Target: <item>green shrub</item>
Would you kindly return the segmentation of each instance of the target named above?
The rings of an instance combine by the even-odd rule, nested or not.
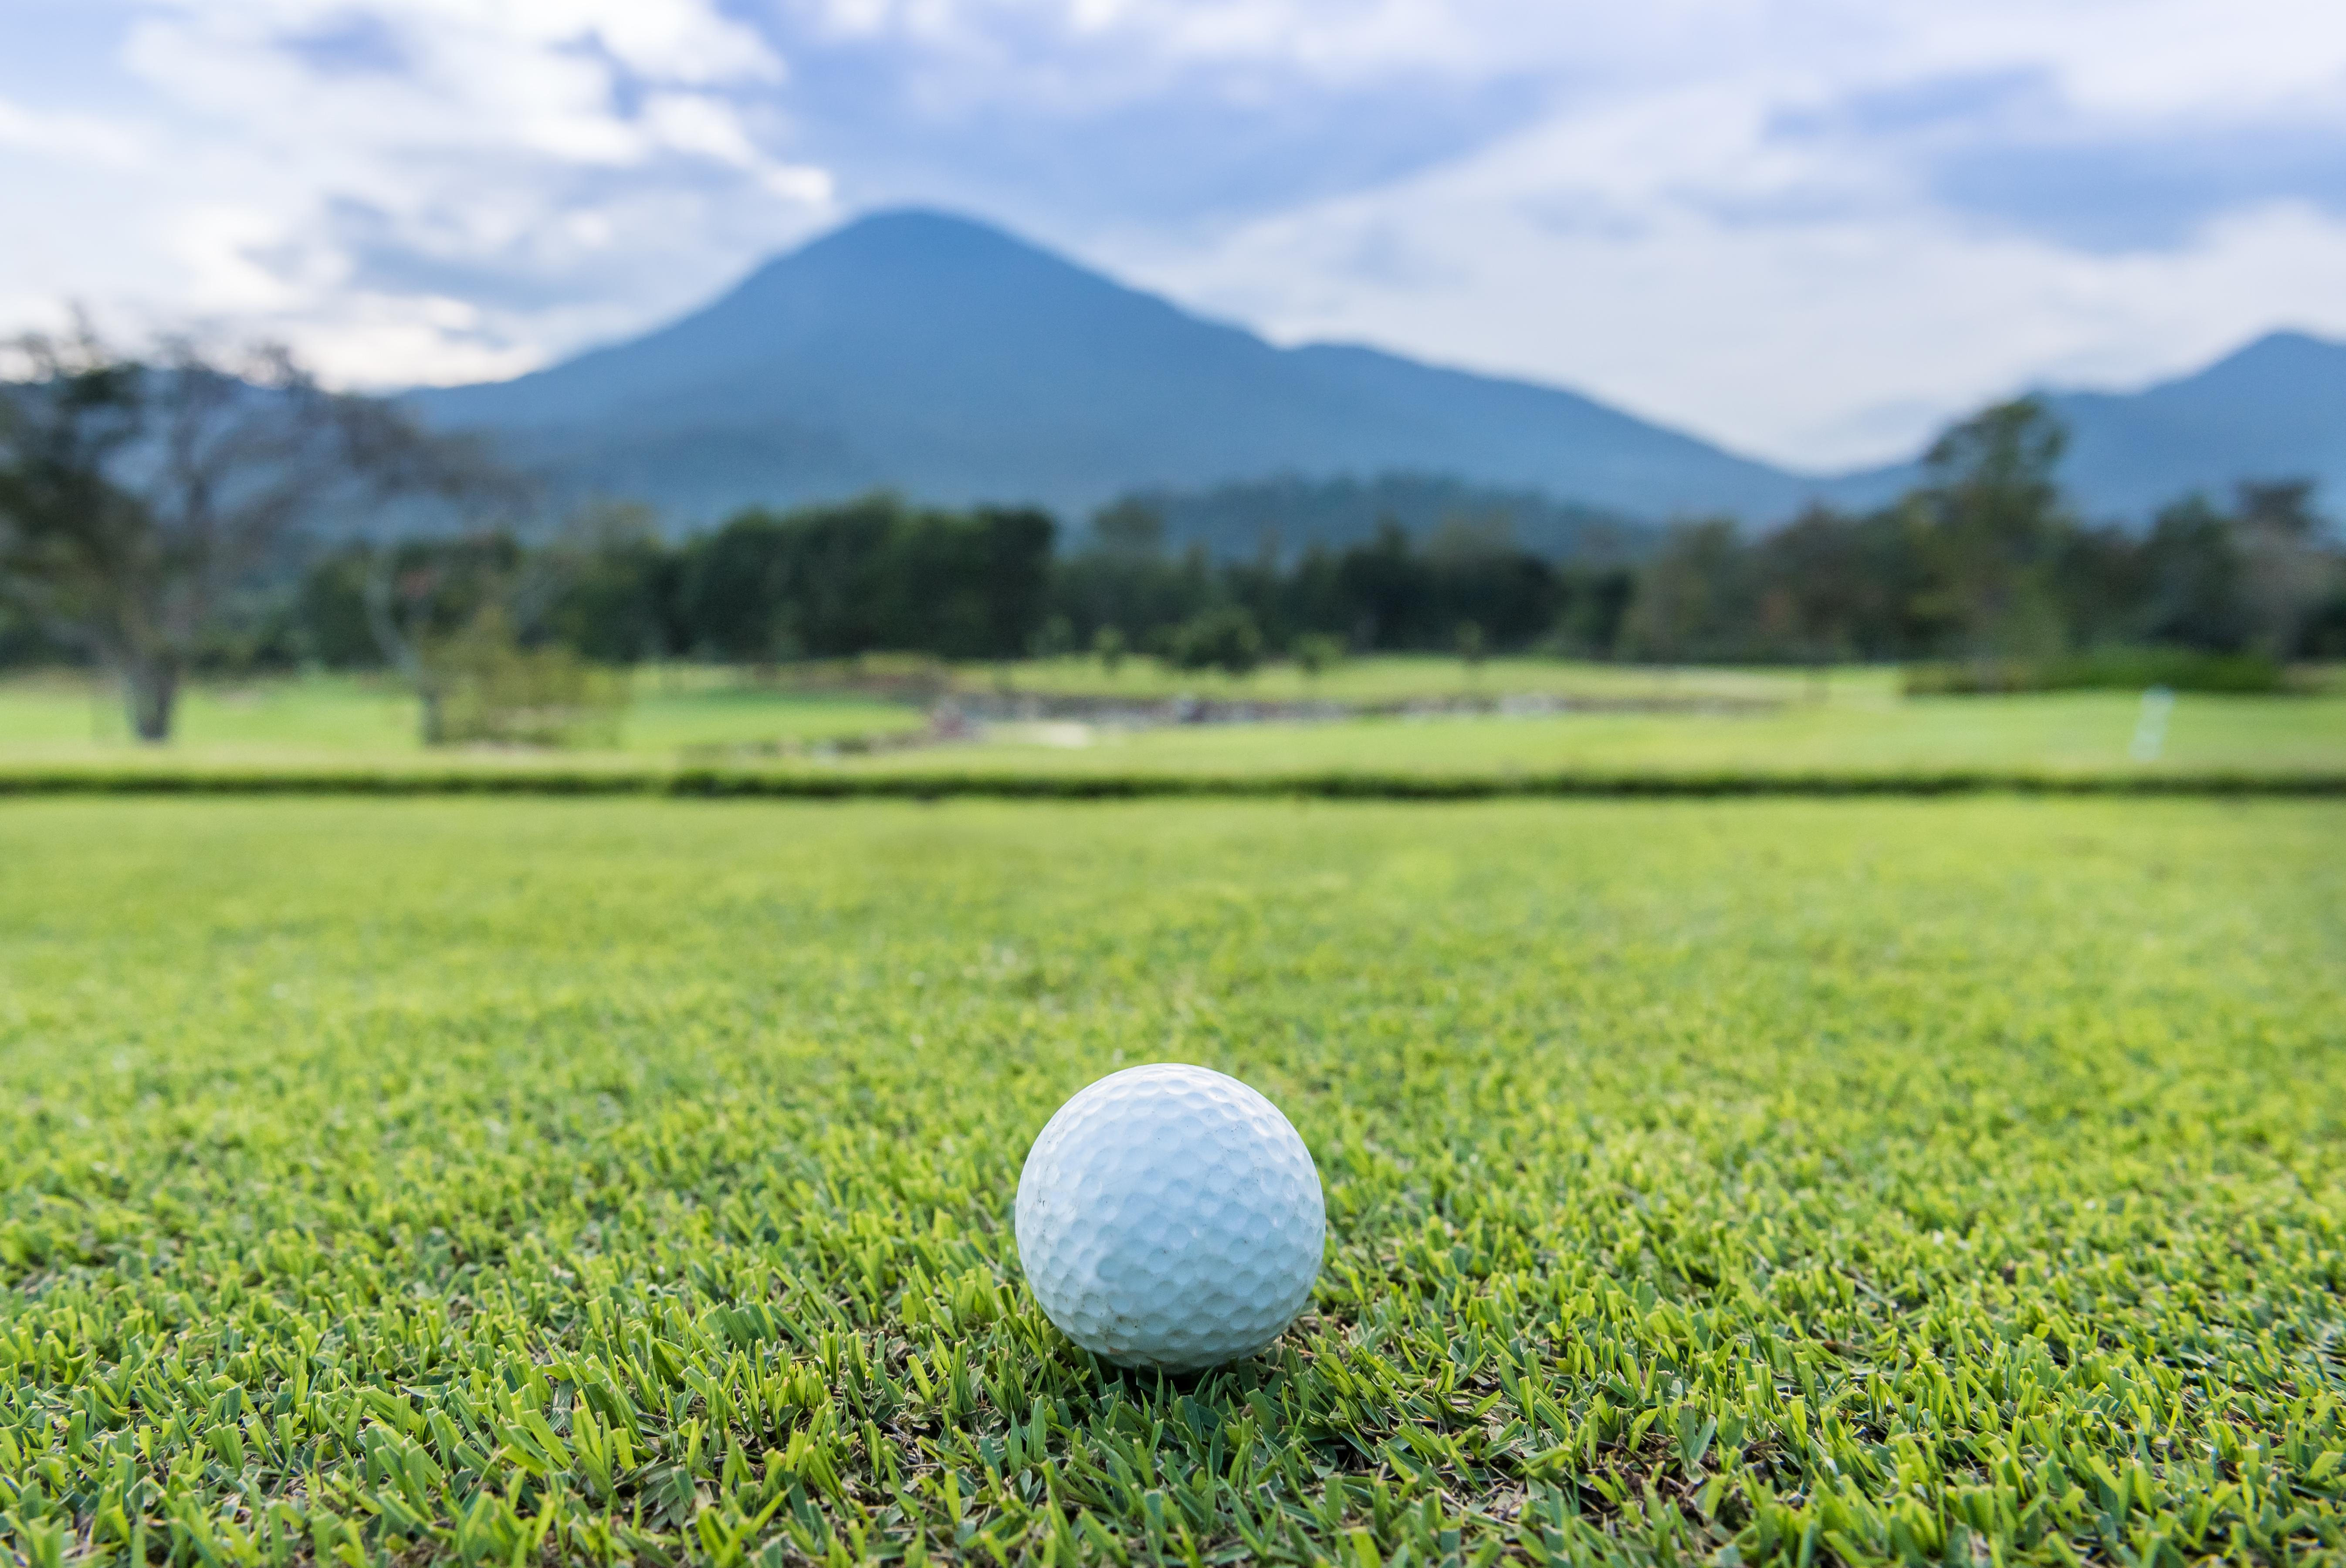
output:
[[[1260,665],[1262,656],[1262,636],[1252,616],[1239,606],[1226,606],[1205,611],[1175,628],[1168,642],[1168,660],[1181,670],[1218,668],[1232,675],[1247,675]]]
[[[1290,657],[1300,671],[1308,677],[1315,677],[1328,671],[1342,661],[1346,652],[1345,645],[1341,638],[1322,634],[1307,633],[1295,636],[1290,647]]]
[[[437,744],[488,743],[578,748],[616,746],[628,693],[624,677],[590,665],[567,647],[521,647],[504,615],[494,607],[484,611],[464,631],[428,648],[423,655],[428,739]]]
[[[1128,650],[1126,637],[1120,629],[1111,625],[1098,627],[1093,637],[1092,651],[1105,674],[1113,677],[1120,668]]]

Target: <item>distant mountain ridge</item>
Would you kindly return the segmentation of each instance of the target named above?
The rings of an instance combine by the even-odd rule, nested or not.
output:
[[[2242,481],[2303,478],[2318,484],[2317,502],[2335,516],[2346,512],[2346,346],[2298,331],[2277,331],[2262,337],[2198,372],[2127,393],[2051,388],[2036,392],[2068,429],[2070,441],[2059,476],[2075,506],[2090,520],[2143,524],[2163,506],[2196,490],[2221,502]],[[1918,460],[1845,476],[1828,488],[1833,499],[1865,504],[1900,494],[1923,477]]]
[[[1364,347],[1321,344],[1282,350],[1241,329],[1201,319],[972,219],[907,210],[859,219],[764,266],[711,305],[658,331],[505,382],[416,392],[411,402],[433,423],[487,433],[560,492],[640,497],[683,524],[705,524],[747,504],[787,506],[886,487],[939,504],[1037,502],[1070,519],[1132,491],[1188,494],[1287,476],[1308,483],[1414,473],[1638,519],[1727,513],[1766,524],[1813,500],[1866,505],[1896,494],[1914,475],[1910,464],[1842,475],[1800,474],[1732,453],[1563,389],[1433,367]],[[2052,400],[2076,433],[2066,476],[2086,513],[2134,516],[2192,487],[2221,492],[2241,478],[2307,475],[2346,495],[2346,348],[2299,334],[2275,334],[2196,374],[2133,394],[2057,392]]]
[[[2346,503],[2346,346],[2293,331],[2270,333],[2198,372],[2129,395],[2086,392],[2051,392],[2047,399],[2072,432],[2072,449],[2063,477],[2089,513],[2139,517],[2190,490],[2225,493],[2244,479],[2303,478],[2314,479],[2333,514]]]

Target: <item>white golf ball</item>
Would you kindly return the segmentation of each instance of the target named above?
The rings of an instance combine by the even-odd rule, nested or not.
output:
[[[1316,1169],[1300,1135],[1270,1101],[1231,1076],[1190,1065],[1156,1064],[1127,1069],[1095,1083],[1069,1100],[1044,1128],[1024,1166],[1015,1210],[1017,1244],[1029,1285],[1047,1317],[1074,1342],[1118,1365],[1189,1372],[1265,1349],[1302,1309],[1320,1268],[1325,1231],[1324,1202]]]

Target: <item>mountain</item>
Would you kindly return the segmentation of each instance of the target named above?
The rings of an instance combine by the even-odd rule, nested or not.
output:
[[[2196,490],[2221,503],[2241,481],[2305,478],[2318,483],[2317,502],[2334,513],[2346,506],[2346,345],[2286,331],[2260,338],[2200,371],[2129,393],[2045,388],[2038,392],[2071,435],[2059,476],[2076,508],[2091,520],[2143,524],[2166,504]],[[1875,504],[1922,481],[1919,461],[1846,475],[1826,487],[1830,498],[1851,505]]]
[[[638,496],[690,523],[751,503],[787,504],[888,485],[934,502],[1035,501],[1074,514],[1133,489],[1197,488],[1285,473],[1320,477],[1411,470],[1552,494],[1594,507],[1651,515],[1723,509],[1761,517],[1790,510],[1808,488],[1799,478],[1563,390],[1433,368],[1365,348],[1326,344],[1280,350],[1238,328],[1204,321],[978,223],[929,212],[895,212],[859,220],[768,264],[707,309],[648,335],[509,382],[412,393],[424,416],[444,426],[490,431],[564,489]]]
[[[1290,532],[1313,513],[1312,486],[1399,474],[1449,476],[1474,488],[1554,497],[1556,504],[1639,518],[1727,512],[1764,525],[1818,498],[1856,507],[1889,501],[1920,476],[1912,462],[1839,476],[1802,475],[1743,457],[1562,389],[1429,366],[1363,347],[1320,344],[1282,350],[1239,328],[1203,320],[975,221],[927,211],[899,211],[859,219],[764,266],[715,303],[668,327],[513,381],[409,394],[430,422],[489,433],[563,494],[598,493],[650,500],[678,524],[706,523],[746,504],[789,505],[888,486],[934,503],[1036,502],[1071,517],[1131,492],[1196,497],[1274,482],[1303,510],[1263,513],[1237,550],[1251,549],[1261,521]],[[2221,496],[2241,479],[2309,476],[2346,498],[2346,346],[2287,332],[2264,338],[2198,373],[2131,393],[2066,391],[2045,394],[2075,433],[2063,479],[2086,514],[2143,522],[2157,506],[2193,488]]]
[[[2242,479],[2311,478],[2333,510],[2346,500],[2346,347],[2294,331],[2267,335],[2198,372],[2128,395],[2085,392],[2053,392],[2047,400],[2072,431],[2072,446],[2063,476],[2086,511],[2096,514],[2143,518],[2180,494],[2197,488],[2220,498]]]

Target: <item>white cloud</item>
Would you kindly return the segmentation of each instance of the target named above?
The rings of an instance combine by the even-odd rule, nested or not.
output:
[[[0,183],[35,220],[0,256],[0,310],[20,320],[81,297],[127,321],[212,314],[290,334],[336,375],[377,383],[503,373],[681,311],[844,209],[906,198],[988,209],[1175,296],[1293,338],[1332,334],[1579,386],[1775,458],[1824,464],[1893,455],[1944,414],[2035,379],[2125,381],[2181,368],[2273,324],[2345,331],[2346,10],[2320,0],[1977,0],[1936,6],[1867,0],[108,0],[127,12],[117,60],[137,96],[44,100],[0,71]]]
[[[128,127],[84,113],[38,113],[0,99],[0,148],[36,155],[66,163],[92,165],[117,169],[136,166],[147,154],[142,139]]]
[[[0,174],[73,158],[99,167],[107,223],[79,225],[45,256],[0,261],[0,288],[14,295],[99,295],[118,325],[206,317],[291,336],[333,376],[376,384],[524,369],[567,341],[623,329],[648,310],[679,310],[730,275],[744,253],[800,237],[829,213],[828,174],[760,142],[750,115],[788,74],[768,41],[706,0],[151,0],[124,31],[119,59],[148,93],[133,111],[75,120],[0,107]]]
[[[2292,202],[2225,218],[2180,250],[2097,257],[2016,233],[1990,231],[1891,195],[1795,221],[1746,222],[1710,209],[1722,189],[1766,193],[1801,173],[1760,163],[1739,188],[1719,167],[1682,170],[1694,199],[1648,194],[1607,171],[1640,158],[1644,127],[1630,123],[1544,130],[1465,166],[1250,224],[1216,245],[1177,259],[1134,251],[1128,268],[1188,298],[1215,302],[1290,341],[1331,338],[1367,341],[1502,373],[1559,381],[1775,460],[1825,468],[1901,457],[1948,416],[2034,382],[2123,385],[2188,368],[2280,321],[2346,335],[2346,223]],[[1353,263],[1363,243],[1405,232],[1416,263],[1396,280]],[[1866,193],[1865,171],[1813,170],[1826,191]]]
[[[2193,135],[2269,123],[2277,112],[2338,119],[2346,74],[2346,14],[2290,0],[2247,0],[2229,9],[2150,0],[1882,9],[1810,3],[1679,4],[1655,5],[1581,51],[1606,67],[1531,127],[1460,158],[1378,187],[1266,214],[1186,244],[1138,229],[1113,236],[1107,252],[1130,274],[1295,341],[1332,336],[1576,386],[1776,460],[1827,467],[1902,456],[1943,418],[2035,381],[2126,384],[2183,370],[2278,323],[2346,334],[2346,219],[2308,200],[2272,196],[2217,206],[2168,248],[2086,251],[2034,229],[2017,189],[2010,214],[1951,209],[1895,135],[1850,133],[1794,139],[1774,129],[1783,114],[1958,76],[2030,75],[2045,82],[2072,136]]]

